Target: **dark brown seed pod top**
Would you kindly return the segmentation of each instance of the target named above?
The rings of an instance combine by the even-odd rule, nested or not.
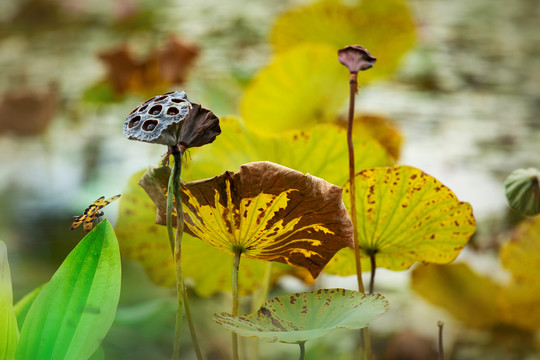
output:
[[[174,146],[178,144],[180,139],[180,133],[184,120],[192,108],[192,105],[183,91],[179,92],[175,91],[153,97],[139,106],[130,113],[124,123],[123,128],[123,133],[128,139],[161,144],[169,146]]]
[[[338,58],[339,62],[348,68],[351,73],[357,73],[360,71],[366,70],[372,67],[376,61],[376,58],[372,56],[368,50],[361,46],[357,45],[350,45],[338,50]]]

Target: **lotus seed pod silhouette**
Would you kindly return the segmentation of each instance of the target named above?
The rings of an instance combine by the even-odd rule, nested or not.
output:
[[[372,56],[368,50],[361,46],[357,45],[350,45],[338,50],[338,58],[339,62],[348,68],[351,73],[357,73],[360,71],[366,70],[372,67],[376,61],[376,58]]]

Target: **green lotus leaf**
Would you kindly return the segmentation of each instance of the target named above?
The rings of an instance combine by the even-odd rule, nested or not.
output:
[[[185,218],[188,231],[209,244],[229,254],[234,254],[239,251],[247,258],[279,262],[308,269],[314,279],[330,259],[341,248],[352,245],[352,224],[342,201],[340,188],[321,179],[269,162],[253,162],[241,166],[238,173],[227,172],[210,179],[196,181],[184,184],[182,190]]]
[[[408,166],[397,166],[392,168],[378,168],[361,171],[355,176],[356,188],[356,200],[359,248],[363,257],[375,256],[377,266],[395,270],[406,270],[415,262],[445,264],[454,260],[474,233],[476,228],[471,206],[467,203],[459,201],[452,191],[434,178],[418,169]],[[344,202],[350,209],[349,183],[344,186]],[[342,260],[355,262],[351,251]],[[370,266],[365,266],[362,270],[368,270]],[[331,268],[325,270],[335,274]],[[346,251],[341,255],[346,255]]]
[[[256,161],[271,161],[324,179],[329,182],[341,186],[347,181],[349,175],[348,168],[348,149],[346,139],[346,130],[340,126],[333,124],[319,124],[306,131],[292,131],[276,135],[262,135],[248,130],[241,121],[233,117],[221,119],[220,124],[222,129],[222,133],[211,146],[198,149],[192,152],[191,161],[186,162],[188,166],[183,171],[183,175],[186,180],[195,180],[209,178],[228,170],[238,168],[243,164]],[[355,169],[360,170],[380,166],[388,166],[393,164],[393,160],[379,143],[372,138],[364,135],[355,137],[354,141],[355,153]]]
[[[337,328],[359,329],[364,327],[387,311],[389,307],[388,301],[382,294],[363,294],[355,291],[340,289],[322,289],[308,292],[292,294],[280,296],[265,302],[257,312],[248,315],[236,317],[226,313],[214,314],[213,318],[217,323],[242,336],[255,337],[269,342],[298,343],[324,336]]]
[[[241,114],[248,128],[263,133],[267,132],[276,133],[293,129],[305,129],[322,122],[334,122],[340,109],[344,105],[349,93],[348,74],[343,66],[337,61],[337,49],[331,45],[323,44],[305,44],[277,54],[271,63],[258,73],[246,89],[240,105]]]
[[[124,258],[139,262],[153,283],[160,286],[169,287],[175,285],[175,272],[166,227],[155,224],[157,212],[159,219],[165,219],[164,208],[156,212],[156,206],[142,187],[137,185],[144,173],[156,181],[162,181],[161,185],[154,185],[151,193],[155,196],[164,198],[165,193],[158,190],[167,186],[170,167],[138,172],[131,177],[120,201],[119,215],[115,230],[119,240],[121,252]],[[210,296],[219,292],[231,291],[232,265],[233,257],[218,250],[184,232],[182,246],[182,253],[183,275],[188,283],[193,285],[195,292],[200,296]],[[239,275],[239,294],[248,294],[258,289],[266,264],[259,260],[244,259],[242,263],[242,270]],[[273,267],[273,277],[279,276],[286,269]],[[152,183],[148,178],[140,182],[146,184]]]
[[[511,207],[520,213],[531,216],[533,215],[540,214],[540,171],[533,168],[529,168],[527,169],[519,169],[512,172],[506,179],[504,184],[507,198]]]
[[[0,354],[2,355],[2,359],[13,359],[19,337],[19,331],[13,305],[13,298],[11,277],[7,254],[7,248],[4,242],[0,240]]]
[[[500,286],[489,279],[479,275],[470,269],[468,265],[460,263],[458,264],[417,266],[412,273],[412,288],[428,301],[447,310],[453,315],[471,327],[480,328],[487,328],[498,324],[500,320],[496,299],[500,290]]]
[[[109,221],[104,220],[91,231],[67,257],[46,286],[39,292],[27,314],[20,332],[20,337],[16,353],[16,359],[87,359],[94,353],[107,333],[114,319],[120,295],[121,271],[120,256],[117,240]]]
[[[378,77],[388,76],[394,73],[399,64],[402,57],[415,43],[415,25],[405,0],[364,0],[349,6],[334,0],[324,0],[315,3],[295,8],[281,15],[277,20],[271,34],[271,41],[277,54],[305,43],[324,43],[332,46],[334,50],[334,58],[337,62],[337,50],[348,45],[361,45],[370,51],[377,59],[376,63],[374,68],[359,75],[359,82],[364,83]],[[296,93],[289,94],[294,97]]]

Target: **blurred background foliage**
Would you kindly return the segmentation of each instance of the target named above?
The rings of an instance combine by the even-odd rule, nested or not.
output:
[[[345,156],[343,120],[347,107],[348,71],[337,62],[337,48],[356,43],[367,47],[378,60],[374,68],[359,75],[360,90],[357,101],[357,169],[401,163],[421,168],[454,191],[460,200],[472,203],[479,231],[452,267],[415,267],[412,272],[379,271],[376,289],[389,297],[392,310],[374,324],[374,347],[384,360],[409,352],[415,359],[432,358],[437,320],[444,319],[449,358],[535,359],[540,301],[537,281],[525,275],[539,270],[538,258],[530,257],[538,247],[538,220],[514,228],[522,219],[507,207],[502,181],[516,167],[537,167],[540,132],[540,41],[537,27],[540,11],[536,0],[492,1],[391,0],[335,1],[288,0],[279,2],[230,0],[226,1],[136,0],[27,0],[0,3],[0,237],[7,243],[16,300],[49,279],[62,260],[84,235],[67,231],[73,217],[98,197],[125,192],[120,209],[132,209],[131,224],[118,224],[119,239],[123,230],[155,225],[133,174],[159,162],[164,148],[127,141],[120,131],[128,113],[148,97],[171,90],[185,90],[190,100],[203,105],[223,119],[223,132],[213,145],[191,151],[185,174],[186,180],[205,178],[231,170],[248,161],[271,160],[319,176],[341,186],[347,175],[339,170]],[[147,275],[139,264],[125,258],[121,304],[114,326],[103,344],[107,359],[169,359],[174,325],[174,295],[171,288],[154,285],[150,279],[167,284],[167,274]],[[228,310],[230,300],[219,292],[219,285],[229,285],[226,274],[193,290],[193,308],[209,360],[228,357],[229,337],[209,319],[211,313]],[[276,281],[275,295],[311,287],[354,287],[350,279],[324,275],[315,282],[304,272],[273,266],[276,271],[290,274]],[[346,359],[358,339],[339,331],[307,349],[307,358]],[[296,349],[276,344],[260,344],[266,359],[296,357]],[[191,249],[196,256],[186,270],[198,274],[204,250]],[[114,223],[118,204],[110,204],[105,213]],[[265,270],[260,265],[246,275],[256,280]],[[311,170],[323,156],[328,159],[326,168]],[[184,349],[191,349],[186,333]]]

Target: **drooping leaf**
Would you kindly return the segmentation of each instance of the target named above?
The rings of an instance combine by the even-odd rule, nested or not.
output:
[[[308,44],[296,47],[276,55],[271,63],[259,72],[246,89],[240,105],[241,114],[248,128],[261,132],[279,133],[286,130],[297,129],[305,129],[322,122],[334,122],[340,109],[348,97],[348,74],[345,69],[337,60],[336,53],[337,49],[327,44]]]
[[[88,234],[68,256],[49,282],[39,293],[27,315],[21,331],[16,355],[17,359],[88,359],[96,350],[108,331],[114,319],[120,293],[121,270],[118,246],[115,234],[108,221],[104,220]]]
[[[46,283],[31,291],[31,292],[27,294],[14,305],[14,311],[17,318],[17,323],[21,329],[23,325],[28,312],[33,304],[37,296],[47,283]]]
[[[166,227],[156,224],[156,207],[149,196],[165,200],[166,190],[170,168],[156,168],[151,176],[151,172],[140,171],[132,176],[120,200],[119,216],[116,226],[116,230],[120,245],[122,256],[140,263],[149,277],[156,285],[168,287],[175,285],[175,271],[168,239]],[[210,296],[217,293],[230,291],[231,285],[233,257],[218,250],[184,232],[182,246],[182,254],[183,274],[188,284],[193,284],[195,292],[200,296]],[[242,259],[242,270],[239,276],[239,294],[249,294],[258,288],[265,266],[264,262],[250,259]],[[165,207],[158,211],[158,220],[165,224]],[[273,267],[274,276],[278,276],[285,269]],[[139,180],[151,194],[146,194],[142,187],[137,184]],[[147,173],[153,180],[144,177]]]
[[[356,175],[356,202],[358,229],[358,239],[362,257],[375,254],[377,266],[395,270],[406,270],[415,262],[445,264],[454,260],[473,234],[476,228],[471,206],[467,203],[459,201],[452,191],[434,178],[418,169],[408,166],[397,166],[393,168],[379,168],[364,170]],[[350,205],[349,184],[344,187],[344,201],[348,209]],[[343,260],[355,262],[353,256]]]
[[[263,135],[250,131],[236,118],[231,117],[221,119],[222,134],[211,145],[192,152],[191,161],[187,161],[187,167],[183,172],[185,180],[206,179],[228,170],[238,168],[243,164],[256,161],[269,161],[281,164],[290,168],[322,178],[334,184],[342,186],[348,178],[348,151],[346,139],[346,130],[338,125],[330,124],[321,124],[313,127],[309,130],[292,131],[278,135]],[[359,135],[354,138],[355,154],[355,169],[360,170],[380,166],[388,166],[394,164],[391,158],[384,150],[379,143],[369,136],[363,136]]]
[[[398,66],[402,56],[415,44],[415,25],[407,5],[404,0],[364,0],[349,6],[344,4],[340,1],[324,0],[293,9],[281,15],[277,20],[271,34],[271,41],[275,49],[279,53],[305,43],[324,43],[333,46],[335,58],[338,49],[355,44],[365,47],[378,59],[374,68],[360,75],[358,80],[362,83],[378,77],[391,75]]]
[[[412,288],[428,301],[447,310],[453,315],[471,327],[482,328],[487,328],[498,324],[500,319],[497,307],[497,297],[500,290],[500,286],[489,279],[475,273],[464,263],[444,265],[444,266],[431,264],[426,266],[417,266],[412,273]]]
[[[291,265],[306,267],[315,278],[326,264],[339,249],[352,245],[352,225],[341,198],[341,188],[318,178],[266,161],[243,164],[237,173],[227,172],[212,178],[183,184],[182,195],[187,229],[196,236],[211,245],[231,255],[240,250],[244,256],[255,259],[280,262]]]
[[[526,169],[519,169],[512,172],[504,182],[507,198],[511,207],[522,214],[531,216],[533,215],[540,214],[540,171],[534,168],[530,168]]]
[[[280,296],[264,303],[258,312],[243,316],[235,317],[227,313],[214,314],[213,320],[232,331],[243,336],[254,337],[271,342],[298,343],[324,336],[337,328],[358,329],[364,327],[387,311],[389,307],[388,301],[380,294],[363,294],[355,291],[340,289],[323,289],[313,291]]]
[[[0,358],[8,360],[14,358],[16,348],[19,337],[19,331],[15,314],[13,307],[13,298],[11,277],[7,254],[7,248],[4,242],[0,240]]]

